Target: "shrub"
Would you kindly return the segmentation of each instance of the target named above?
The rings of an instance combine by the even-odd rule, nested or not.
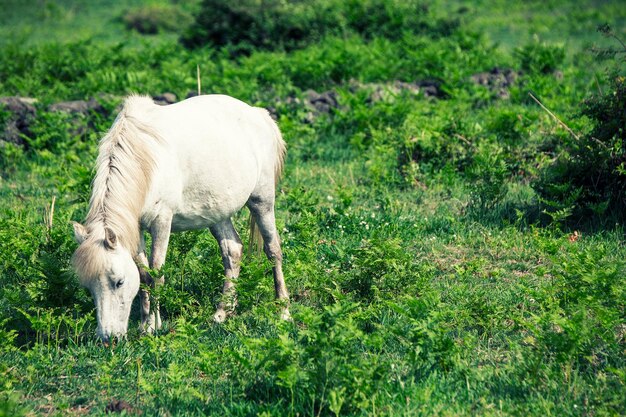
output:
[[[605,370],[612,367],[619,367],[624,363],[620,353],[623,348],[623,315],[626,299],[626,295],[622,283],[625,265],[624,261],[612,255],[609,248],[603,245],[598,245],[591,248],[568,248],[554,256],[555,265],[552,284],[537,296],[551,306],[547,311],[535,317],[537,327],[533,326],[543,358],[548,356],[561,363],[574,363],[582,369]]]
[[[548,209],[567,210],[576,218],[613,214],[623,219],[626,212],[626,142],[626,78],[621,74],[619,65],[608,73],[609,88],[600,93],[585,100],[582,104],[580,115],[588,117],[593,123],[592,131],[580,137],[566,137],[564,150],[554,163],[544,169],[540,178],[534,185]]]
[[[505,181],[510,176],[505,159],[502,155],[502,149],[499,145],[485,142],[478,146],[473,155],[473,160],[470,166],[466,170],[466,174],[470,182],[470,186],[472,202],[476,207],[482,210],[494,208],[496,204],[500,202],[505,195],[507,190]]]
[[[122,18],[127,29],[136,31],[143,34],[156,34],[163,31],[176,32],[188,26],[191,22],[191,16],[172,6],[156,5],[148,5],[129,10]]]
[[[282,2],[278,0],[227,2],[222,0],[204,0],[195,22],[182,38],[183,44],[188,47],[194,47],[209,43],[219,46],[237,45],[237,49],[249,52],[255,47],[266,49],[273,49],[281,46],[292,48],[300,45],[305,37],[313,38],[319,35],[321,28],[330,15],[325,13],[316,14],[313,7],[308,6],[306,2]]]
[[[247,0],[236,2],[230,2],[223,0],[204,0],[194,23],[181,39],[182,43],[188,47],[196,47],[208,43],[221,47],[230,45],[237,52],[249,53],[253,48],[270,49],[292,49],[301,47],[316,41],[325,35],[344,35],[350,31],[368,38],[379,36],[398,39],[406,32],[420,33],[431,32],[442,35],[450,34],[459,25],[456,20],[437,20],[428,16],[428,9],[418,1],[378,0],[357,1],[319,0],[310,1],[302,0],[287,2],[279,0]]]
[[[354,268],[348,275],[343,287],[348,291],[355,293],[359,300],[370,301],[383,293],[394,294],[400,288],[405,288],[414,277],[409,271],[410,261],[410,256],[402,246],[400,239],[383,239],[375,238],[370,241],[363,241],[360,247],[356,248],[353,254],[354,258]]]
[[[523,70],[532,73],[540,73],[547,74],[553,72],[563,63],[565,56],[565,51],[563,47],[559,46],[548,45],[544,43],[539,43],[537,41],[516,49],[515,54],[520,61],[520,65]]]

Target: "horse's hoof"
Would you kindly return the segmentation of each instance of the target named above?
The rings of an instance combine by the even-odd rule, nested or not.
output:
[[[286,308],[282,310],[280,317],[283,320],[288,321],[292,321],[292,318],[288,309]]]
[[[155,330],[155,328],[154,323],[148,323],[142,323],[140,326],[140,332],[143,334],[154,334]]]
[[[227,316],[227,315],[226,311],[222,309],[218,309],[215,314],[214,313],[213,320],[214,322],[219,324],[224,322],[226,320]]]
[[[155,331],[155,323],[154,316],[150,316],[149,318],[144,321],[140,324],[140,329],[141,333],[148,334],[153,334]]]
[[[161,317],[160,319],[160,314],[153,314],[148,315],[148,318],[141,323],[140,328],[141,332],[145,334],[154,334],[156,330],[159,330],[162,326]]]

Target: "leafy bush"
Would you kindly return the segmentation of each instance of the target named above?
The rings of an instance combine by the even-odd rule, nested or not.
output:
[[[466,171],[470,184],[472,202],[477,205],[480,209],[492,209],[505,195],[507,190],[505,181],[509,175],[506,162],[502,155],[502,148],[495,144],[483,143],[478,146],[473,155],[473,161]]]
[[[536,324],[530,326],[535,334],[542,350],[541,355],[548,355],[558,363],[574,362],[578,367],[604,370],[624,365],[620,352],[623,348],[624,329],[623,325],[626,302],[626,293],[622,284],[626,266],[622,259],[616,259],[602,244],[593,248],[573,248],[554,256],[555,265],[552,285],[545,289],[545,294],[540,295],[549,306],[546,312],[534,318]]]
[[[71,315],[72,311],[81,316],[93,308],[92,302],[86,292],[82,290],[70,269],[69,262],[74,244],[70,238],[66,226],[69,220],[62,214],[57,214],[53,225],[44,226],[43,222],[35,225],[31,224],[24,230],[24,223],[15,218],[16,214],[7,212],[8,216],[0,221],[0,268],[3,278],[0,284],[0,316],[11,318],[6,322],[7,328],[19,331],[22,338],[19,342],[24,342],[24,336],[34,328],[28,314],[39,316],[40,310],[51,310],[60,309]],[[21,233],[14,232],[22,229]]]
[[[248,0],[236,2],[221,0],[204,0],[195,22],[182,38],[182,43],[188,47],[197,47],[208,43],[219,47],[231,45],[239,52],[250,52],[253,48],[270,49],[291,49],[298,48],[316,41],[326,35],[344,35],[350,31],[367,38],[381,36],[393,39],[401,38],[404,32],[420,33],[431,32],[440,35],[448,35],[459,25],[455,20],[438,20],[428,16],[428,8],[416,0],[405,1],[391,0],[344,1],[336,0],[302,0],[287,2],[279,0]]]
[[[122,18],[127,29],[136,31],[143,34],[156,34],[163,31],[168,31],[175,32],[184,30],[191,22],[191,16],[183,12],[178,8],[172,6],[162,5],[148,5],[129,10]]]
[[[522,69],[531,73],[547,74],[556,70],[563,63],[565,56],[565,52],[564,47],[545,44],[537,41],[516,49],[515,54],[519,60]]]
[[[249,400],[263,404],[278,396],[287,400],[283,407],[293,410],[308,407],[319,410],[320,415],[339,415],[352,415],[366,413],[374,407],[384,393],[404,385],[404,380],[419,380],[453,369],[455,348],[453,341],[446,333],[444,324],[437,312],[438,299],[430,292],[417,299],[407,297],[390,304],[383,314],[388,315],[390,321],[384,324],[374,323],[368,312],[357,304],[346,301],[340,294],[332,294],[340,300],[326,306],[319,312],[304,308],[297,318],[302,323],[299,327],[283,326],[279,334],[246,340],[226,353],[236,386],[244,391]],[[410,361],[412,373],[407,376],[399,362]],[[398,350],[389,355],[381,355],[391,346]],[[202,359],[200,367],[206,367],[206,362]]]
[[[375,239],[371,241],[364,241],[354,252],[354,269],[348,273],[344,286],[347,291],[354,292],[357,298],[365,301],[373,299],[387,293],[393,295],[398,289],[407,287],[415,277],[409,272],[410,257],[402,247],[399,239]]]
[[[589,133],[579,137],[570,136],[566,138],[563,151],[553,163],[543,170],[541,178],[533,185],[544,200],[547,210],[551,212],[565,210],[576,218],[587,216],[597,217],[610,213],[622,219],[626,218],[626,114],[626,78],[621,73],[620,62],[608,74],[608,88],[598,94],[588,98],[583,102],[580,115],[588,117],[593,124],[593,129]]]

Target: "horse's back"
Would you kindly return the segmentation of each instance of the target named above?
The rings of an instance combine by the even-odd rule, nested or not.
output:
[[[232,148],[236,148],[239,154],[254,152],[262,152],[272,148],[273,134],[267,123],[268,116],[256,108],[234,98],[223,95],[206,95],[191,98],[178,103],[167,106],[163,106],[157,110],[155,123],[160,131],[165,132],[165,136],[171,147],[185,152],[189,148],[193,149],[193,154],[207,152],[213,153]]]
[[[164,143],[160,146],[159,169],[155,176],[147,209],[151,211],[151,203],[165,205],[165,209],[171,209],[174,215],[174,228],[180,230],[206,226],[230,216],[244,205],[252,193],[262,184],[273,184],[276,161],[276,131],[272,129],[272,122],[267,113],[231,97],[220,95],[208,95],[195,97],[172,105],[155,108],[151,111],[149,123],[158,131]]]

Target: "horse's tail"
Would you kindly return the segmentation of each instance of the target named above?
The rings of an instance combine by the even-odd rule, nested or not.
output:
[[[275,144],[276,156],[274,163],[274,182],[276,187],[282,175],[284,166],[284,162],[286,154],[286,144],[282,137],[282,134],[276,122],[272,118],[266,109],[259,108],[257,109],[263,113],[263,115],[271,129],[273,139]],[[250,215],[249,227],[250,235],[250,241],[248,250],[249,254],[260,254],[263,246],[263,239],[257,224],[253,216]]]
[[[249,233],[248,256],[259,256],[262,251],[263,245],[263,239],[258,226],[252,214],[250,214],[249,221]]]
[[[282,176],[284,167],[284,163],[286,154],[286,144],[283,139],[282,134],[276,122],[270,117],[268,112],[267,117],[273,131],[276,148],[276,157],[274,171],[274,175],[275,185],[276,187]]]

